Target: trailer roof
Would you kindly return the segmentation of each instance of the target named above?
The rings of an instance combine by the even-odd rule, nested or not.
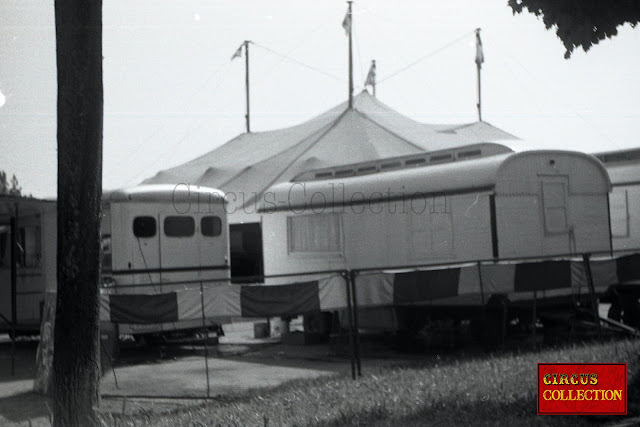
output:
[[[303,172],[294,177],[291,181],[311,181],[353,176],[360,176],[375,173],[386,172],[399,169],[431,166],[446,163],[475,159],[514,152],[509,148],[498,143],[481,143],[441,150],[409,155],[392,157],[365,162],[354,163],[331,167],[317,169]]]
[[[634,163],[636,164],[640,163],[640,148],[631,148],[598,153],[594,154],[598,158],[609,167],[611,165]]]
[[[612,184],[615,185],[640,184],[640,161],[636,161],[635,163],[630,163],[619,165],[606,165]]]
[[[226,203],[225,194],[220,190],[208,187],[186,184],[151,184],[103,192],[103,202],[138,202],[161,203],[169,202],[182,203],[191,203],[195,202],[204,203]]]
[[[529,157],[552,156],[565,156],[583,158],[601,171],[600,181],[605,176],[606,184],[604,191],[609,191],[609,180],[605,167],[593,156],[579,152],[555,150],[536,150],[513,153],[501,154],[483,158],[403,169],[352,177],[337,178],[304,182],[291,182],[278,184],[268,189],[260,203],[259,212],[265,213],[280,210],[331,206],[403,199],[428,195],[467,193],[482,191],[493,192],[501,168],[514,159]]]
[[[43,209],[55,210],[55,200],[47,200],[34,198],[30,197],[10,195],[0,195],[0,222],[6,222],[16,214],[16,207],[20,216],[35,215],[42,213]]]

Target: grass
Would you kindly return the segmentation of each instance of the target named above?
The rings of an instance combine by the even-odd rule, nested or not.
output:
[[[624,362],[628,364],[629,391],[628,409],[630,416],[640,416],[640,340],[607,342],[600,344],[578,345],[533,353],[496,354],[469,359],[451,358],[400,366],[382,367],[366,370],[359,381],[338,377],[293,382],[268,390],[254,391],[166,413],[146,413],[134,416],[103,415],[104,425],[131,426],[265,426],[330,426],[353,425],[395,426],[442,425],[588,425],[620,419],[615,417],[536,416],[536,362]]]

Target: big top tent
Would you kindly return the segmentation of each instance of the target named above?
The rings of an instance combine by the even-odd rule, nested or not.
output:
[[[454,148],[473,144],[490,143],[503,145],[505,152],[510,151],[509,142],[516,142],[518,138],[483,121],[464,124],[430,124],[420,123],[402,115],[372,96],[365,90],[353,98],[353,109],[345,102],[306,122],[287,128],[261,132],[242,133],[223,145],[189,162],[160,172],[146,180],[143,184],[182,184],[212,187],[233,194],[237,207],[230,208],[230,223],[245,222],[255,213],[255,205],[266,189],[275,184],[288,181],[301,173],[315,169]]]

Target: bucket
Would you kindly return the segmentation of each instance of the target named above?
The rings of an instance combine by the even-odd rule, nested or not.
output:
[[[280,337],[290,332],[290,328],[289,321],[282,320],[281,318],[274,318],[270,320],[271,330],[271,337]]]
[[[267,322],[260,322],[258,323],[254,323],[254,338],[258,339],[261,338],[265,338],[269,337],[269,323]]]

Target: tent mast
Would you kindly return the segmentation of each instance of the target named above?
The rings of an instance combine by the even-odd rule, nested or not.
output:
[[[373,76],[372,87],[373,96],[375,99],[376,95],[376,79],[375,75]],[[372,60],[372,64],[374,68],[375,66],[375,60]],[[375,68],[374,69],[375,71]]]
[[[476,37],[476,57],[475,61],[477,66],[477,81],[478,97],[478,101],[477,105],[479,121],[482,121],[481,104],[481,66],[484,61],[484,58],[482,44],[480,37],[480,28],[475,29]]]
[[[347,1],[348,5],[349,29],[349,109],[353,109],[353,69],[352,46],[352,31],[353,25],[352,10],[352,6],[353,0]]]
[[[245,53],[246,65],[245,70],[246,92],[246,129],[247,133],[250,133],[250,95],[249,72],[249,45],[250,41],[244,41]]]

